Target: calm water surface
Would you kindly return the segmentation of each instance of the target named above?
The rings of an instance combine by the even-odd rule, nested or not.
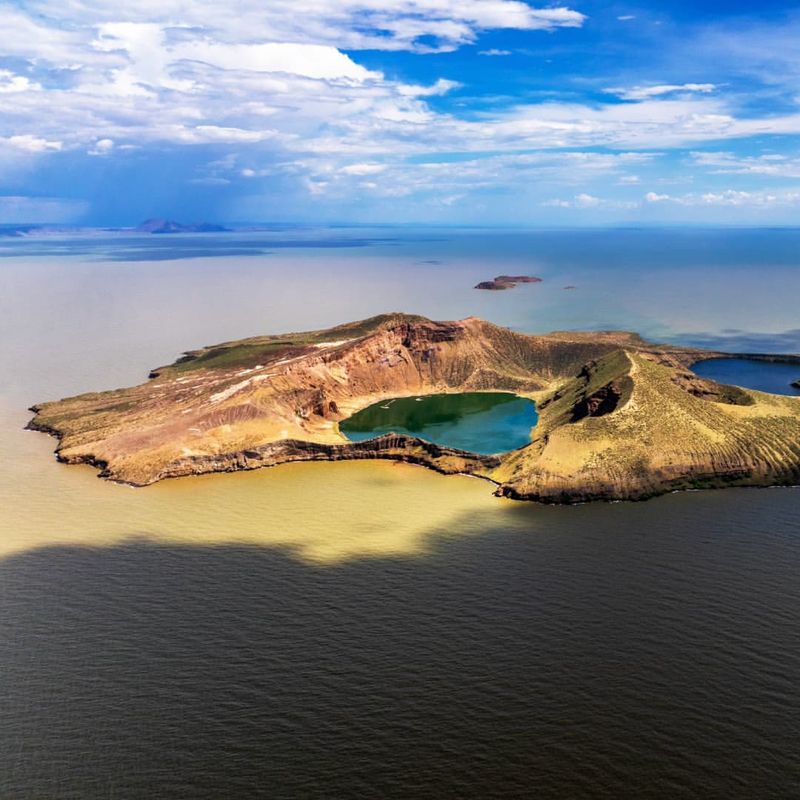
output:
[[[750,359],[709,359],[693,365],[692,369],[699,375],[722,383],[740,386],[766,392],[787,395],[800,395],[800,388],[792,384],[800,381],[800,364],[758,361]]]
[[[491,454],[509,451],[530,443],[530,433],[538,418],[534,402],[508,393],[472,393],[430,395],[421,397],[397,398],[378,402],[342,421],[338,428],[351,440],[362,441],[387,432],[404,433],[447,446],[482,454]]]
[[[412,311],[446,319],[477,315],[521,330],[634,328],[648,336],[741,351],[798,352],[799,231],[520,231],[291,230],[228,237],[55,239],[4,242],[0,248],[0,676],[0,798],[359,798],[368,797],[561,798],[792,798],[800,785],[800,489],[742,490],[674,495],[644,503],[551,508],[499,500],[486,482],[387,463],[295,464],[271,470],[170,481],[139,491],[98,481],[91,469],[56,464],[51,438],[23,431],[31,402],[134,383],[185,349],[248,335],[321,327],[390,310]],[[472,285],[501,272],[541,274],[545,281],[501,293],[475,292]]]

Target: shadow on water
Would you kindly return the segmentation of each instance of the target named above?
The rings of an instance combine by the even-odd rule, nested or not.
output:
[[[323,566],[301,561],[285,549],[253,546],[163,546],[142,540],[107,548],[53,547],[11,556],[0,562],[0,653],[4,689],[0,755],[0,796],[18,798],[420,797],[555,798],[789,797],[799,784],[797,678],[800,674],[797,491],[690,494],[642,504],[555,509],[513,507],[505,525],[465,539],[443,531],[423,557],[374,557]]]

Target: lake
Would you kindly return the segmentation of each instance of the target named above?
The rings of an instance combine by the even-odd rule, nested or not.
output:
[[[397,309],[453,320],[473,314],[521,330],[630,328],[650,337],[736,352],[800,352],[795,301],[800,294],[800,230],[661,229],[501,231],[389,228],[297,229],[218,236],[51,237],[0,242],[0,673],[0,798],[436,798],[781,798],[795,796],[800,782],[800,581],[800,488],[682,493],[645,502],[548,507],[495,498],[488,482],[380,461],[294,464],[252,472],[172,480],[137,490],[99,480],[93,469],[56,463],[53,438],[24,430],[32,402],[142,382],[152,367],[171,362],[184,350],[251,335],[320,328]],[[540,275],[544,281],[503,292],[477,292],[474,284],[502,273]]]
[[[389,432],[408,434],[442,445],[481,454],[492,454],[510,451],[530,442],[530,433],[538,418],[534,402],[509,393],[468,392],[455,394],[444,394],[384,400],[369,406],[339,424],[340,431],[351,441],[361,441]]]
[[[741,358],[722,359],[718,358],[698,362],[692,366],[692,370],[701,377],[708,378],[724,384],[735,385],[764,392],[787,395],[800,395],[800,388],[791,385],[800,380],[800,364],[765,361]]]

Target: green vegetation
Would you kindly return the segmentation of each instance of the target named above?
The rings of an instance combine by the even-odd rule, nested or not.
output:
[[[751,394],[739,387],[731,385],[719,384],[717,401],[731,405],[750,406],[755,404],[755,400]]]
[[[406,322],[415,322],[425,318],[414,315],[396,313],[379,315],[368,319],[342,325],[328,329],[271,336],[254,337],[207,347],[187,352],[170,366],[157,369],[154,373],[163,374],[168,371],[183,372],[201,369],[243,369],[285,358],[290,358],[302,355],[306,348],[332,341],[360,338],[386,326]]]
[[[303,344],[299,342],[278,340],[278,341],[243,344],[222,345],[198,351],[189,352],[175,362],[170,368],[178,372],[183,372],[200,369],[217,369],[248,368],[271,361],[279,357],[288,357],[299,354],[303,348]]]
[[[569,422],[576,421],[575,410],[607,387],[613,386],[616,397],[615,408],[624,405],[630,397],[633,385],[629,375],[631,363],[624,351],[617,350],[607,355],[587,364],[576,377],[562,386],[538,405],[542,411],[547,407],[546,426],[542,426],[542,433]]]

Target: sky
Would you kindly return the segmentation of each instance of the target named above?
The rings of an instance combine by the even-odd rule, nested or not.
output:
[[[153,215],[185,221],[506,225],[705,224],[786,225],[800,220],[800,4],[769,0],[759,2],[667,0],[660,3],[585,0],[553,5],[504,0],[148,0],[128,4],[106,0],[0,2],[0,223],[130,225]]]

